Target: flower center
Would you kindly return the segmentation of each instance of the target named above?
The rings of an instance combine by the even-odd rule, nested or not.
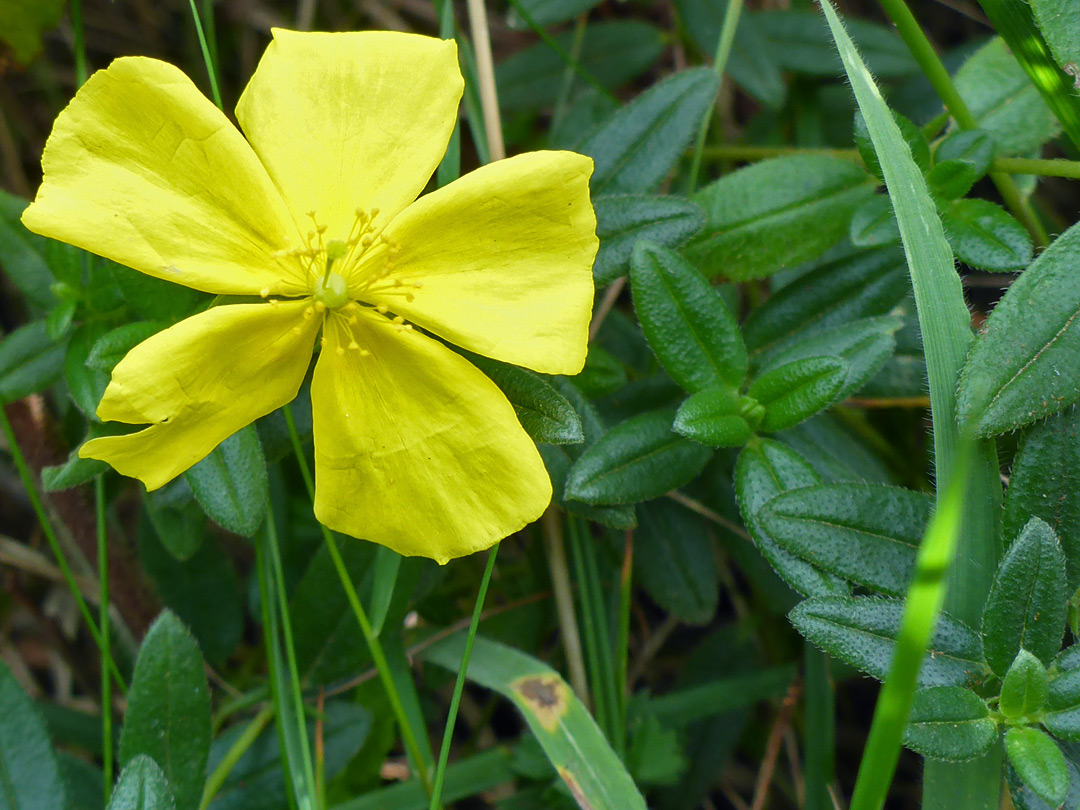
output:
[[[347,282],[344,277],[329,270],[332,261],[329,250],[334,243],[328,246],[328,268],[325,276],[316,282],[314,293],[315,300],[321,302],[329,309],[337,309],[349,302]]]

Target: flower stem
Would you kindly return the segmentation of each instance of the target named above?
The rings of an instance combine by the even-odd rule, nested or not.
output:
[[[713,63],[713,71],[721,82],[716,86],[718,96],[743,5],[743,0],[729,0],[720,31]],[[702,118],[697,135],[689,175],[688,195],[694,193],[701,166],[703,149],[716,106],[715,99]]]
[[[616,664],[615,681],[617,704],[617,723],[616,730],[622,743],[620,750],[624,750],[628,716],[629,682],[628,678],[629,662],[629,632],[632,590],[633,552],[633,530],[627,530],[625,534],[624,556],[620,576],[618,624],[616,629],[615,660]]]
[[[34,478],[30,471],[4,407],[0,406],[0,426],[7,441],[9,451],[23,485],[39,523],[69,589],[76,601],[79,611],[107,665],[121,691],[126,693],[127,686],[114,660],[108,653],[108,648],[81,592],[65,555],[49,520],[37,490]]]
[[[467,0],[467,7],[476,57],[478,78],[485,129],[492,162],[506,158],[505,147],[502,132],[486,6],[483,0]]]
[[[562,641],[571,683],[576,695],[588,706],[590,700],[578,624],[575,614],[563,534],[562,519],[556,506],[550,505],[543,515],[543,531]]]
[[[101,658],[101,713],[102,735],[102,766],[104,801],[108,806],[112,788],[113,771],[112,698],[111,693],[112,679],[108,669],[111,658],[109,619],[109,586],[107,532],[104,485],[104,475],[98,475],[94,482],[97,547],[97,564],[99,584],[99,623],[102,641]]]
[[[82,17],[82,0],[70,0],[70,14],[74,40],[74,61],[76,90],[81,88],[88,78],[88,69],[86,55],[84,27]]]
[[[423,766],[424,761],[417,736],[406,714],[382,646],[372,627],[343,561],[335,539],[326,526],[318,522],[325,543],[350,605],[373,660],[387,695],[393,713],[398,722],[404,744],[418,771],[418,775],[426,793],[431,796],[432,788],[429,774]],[[314,501],[315,487],[291,409],[285,404],[283,410],[294,451],[309,497]]]
[[[429,806],[430,810],[438,810],[440,802],[454,729],[466,678],[470,658],[499,546],[497,543],[489,552],[486,566],[479,587],[460,665],[455,682],[454,690],[448,714],[435,775],[434,786]]]

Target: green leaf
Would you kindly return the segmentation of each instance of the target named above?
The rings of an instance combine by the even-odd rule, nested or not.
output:
[[[907,726],[904,731],[903,742],[910,749],[928,758],[957,762],[970,760],[987,752],[998,739],[997,725],[990,718],[986,703],[975,693],[959,686],[941,686],[917,691],[914,695]]]
[[[779,545],[795,556],[857,584],[891,595],[904,595],[915,567],[915,557],[932,509],[933,499],[926,494],[891,486],[855,483],[833,483],[786,491],[765,504],[758,515],[761,525]]]
[[[762,305],[754,309],[742,325],[742,334],[748,348],[754,353],[765,352],[777,345],[806,338],[821,331],[862,318],[888,314],[910,294],[910,284],[902,251],[892,248],[876,250],[855,252],[824,264],[772,294]]]
[[[593,194],[621,192],[644,192],[652,190],[672,169],[692,139],[706,110],[714,103],[719,78],[708,68],[692,68],[676,74],[656,84],[616,112],[575,150],[594,158],[595,166],[590,184]]]
[[[813,11],[774,11],[770,10],[751,15],[768,44],[769,51],[782,68],[806,75],[835,78],[842,68],[826,22],[822,15]],[[918,72],[918,67],[906,47],[893,29],[866,20],[852,19],[845,23],[872,73],[882,78],[912,75]]]
[[[893,117],[916,165],[924,172],[928,170],[930,165],[930,147],[920,128],[904,116],[892,111]],[[861,112],[855,112],[854,138],[857,149],[867,171],[879,178],[884,178],[876,150]]]
[[[1074,71],[1080,62],[1080,6],[1068,0],[1029,0],[1029,4],[1040,29],[1058,64],[1064,69],[1071,64]]]
[[[627,384],[627,372],[619,360],[600,345],[593,344],[589,349],[583,369],[574,379],[575,384],[586,396],[596,398],[605,396],[621,389]]]
[[[999,567],[984,610],[982,632],[987,662],[995,673],[1003,677],[1021,648],[1029,651],[1045,664],[1049,663],[1059,651],[1064,631],[1068,595],[1065,574],[1065,559],[1053,530],[1039,518],[1032,518],[1012,544]]]
[[[107,810],[176,810],[177,806],[167,777],[155,761],[147,755],[137,755],[122,770],[118,781],[111,795]]]
[[[137,315],[144,320],[173,323],[193,313],[198,309],[207,306],[212,299],[210,295],[142,273],[119,263],[99,259],[113,279],[123,298]]]
[[[789,615],[791,622],[802,635],[821,649],[879,680],[884,680],[889,671],[904,605],[903,600],[876,596],[842,597],[828,596],[809,599],[796,606]],[[976,631],[943,613],[937,624],[918,677],[920,687],[947,686],[975,686],[986,680],[989,674],[983,659],[982,643]]]
[[[103,372],[110,373],[129,351],[142,342],[166,327],[165,323],[150,321],[139,321],[118,327],[102,335],[94,344],[86,360],[87,367]]]
[[[1056,136],[1062,130],[1059,123],[1004,42],[1000,37],[995,37],[970,57],[955,76],[955,85],[981,129],[993,135],[999,155],[1028,155]]]
[[[874,183],[861,167],[847,160],[824,156],[795,155],[765,160],[726,175],[698,192],[692,199],[704,209],[706,220],[704,230],[684,251],[686,257],[709,277],[722,276],[737,281],[766,277],[786,267],[792,267],[820,256],[848,234],[851,217],[874,193]]]
[[[898,244],[902,241],[891,202],[888,196],[879,194],[873,197],[855,212],[851,220],[849,237],[853,245],[860,248],[883,247]]]
[[[601,243],[593,268],[596,286],[604,286],[627,273],[634,245],[642,239],[663,247],[675,248],[699,231],[704,224],[704,214],[696,204],[684,198],[646,195],[614,194],[594,198],[593,202],[597,220],[596,234]]]
[[[607,432],[594,444],[586,449],[572,466],[566,480],[566,497],[592,504],[630,504],[657,497],[682,486],[693,480],[711,458],[712,450],[680,436],[671,431],[673,415],[670,411],[660,410],[646,413],[623,422]]]
[[[0,5],[0,43],[10,49],[16,61],[25,66],[31,62],[43,49],[42,34],[58,24],[63,10],[63,0],[11,0]]]
[[[161,600],[192,632],[207,660],[214,666],[224,663],[236,649],[243,637],[244,617],[240,585],[233,562],[216,537],[203,537],[204,520],[199,521],[199,530],[184,555],[176,555],[173,548],[167,548],[155,528],[146,519],[140,523],[138,535],[139,562]]]
[[[57,302],[50,286],[56,280],[41,250],[47,240],[28,231],[18,219],[29,202],[0,189],[0,265],[6,277],[12,282],[31,304],[42,309],[48,309]]]
[[[708,528],[699,517],[669,499],[658,499],[641,505],[638,512],[639,526],[634,536],[634,573],[648,594],[661,608],[688,624],[707,624],[715,617],[719,596],[718,580]]]
[[[1032,261],[1033,247],[1030,237],[1024,227],[1002,208],[991,202],[980,199],[962,199],[956,201],[942,212],[942,219],[947,237],[957,259],[977,269],[992,272],[1015,272],[1023,269]]]
[[[573,461],[564,447],[541,445],[538,448],[543,459],[553,485],[553,500],[569,512],[617,530],[633,529],[638,525],[634,505],[596,506],[565,497],[565,483]]]
[[[0,660],[0,732],[0,805],[7,810],[54,810],[66,807],[65,790],[55,755],[42,719],[31,701],[7,666]]]
[[[1047,706],[1051,709],[1061,709],[1080,705],[1080,644],[1074,644],[1059,653],[1055,658],[1049,670],[1050,679]]]
[[[64,374],[72,400],[82,413],[92,421],[98,421],[95,411],[109,381],[108,375],[89,366],[88,357],[97,341],[105,331],[105,326],[99,322],[91,322],[82,325],[75,331],[69,340],[64,360]]]
[[[0,339],[0,402],[11,402],[45,389],[58,380],[62,373],[65,353],[65,343],[52,340],[47,333],[45,321],[37,320],[19,328]]]
[[[286,768],[281,757],[278,731],[272,724],[260,733],[235,764],[209,806],[209,810],[264,810],[288,807],[285,777]],[[321,715],[325,774],[328,781],[336,778],[370,740],[373,725],[371,714],[361,706],[342,700],[328,700]],[[247,729],[245,724],[237,724],[227,729],[215,739],[209,757],[208,766],[211,771],[219,765],[227,753]],[[308,737],[315,740],[316,718],[308,720]],[[372,810],[388,810],[395,805],[379,803]],[[413,784],[413,780],[395,786],[400,787]],[[364,800],[378,794],[373,792],[366,795]],[[423,807],[427,806],[426,794]]]
[[[580,47],[580,64],[606,88],[613,89],[631,80],[649,68],[662,53],[664,45],[662,32],[654,26],[634,20],[595,23],[588,26]],[[540,42],[499,64],[495,72],[500,104],[505,112],[536,109],[551,106],[555,103],[566,71],[566,63],[546,43]],[[572,51],[574,32],[568,31],[553,38],[567,52]]]
[[[764,414],[760,404],[749,398],[740,396],[731,388],[714,388],[697,392],[684,401],[677,411],[673,426],[674,431],[702,444],[714,447],[741,447],[749,440]]]
[[[840,393],[843,389],[849,373],[849,364],[841,358],[824,356],[803,358],[775,367],[753,380],[747,393],[766,409],[759,429],[765,432],[777,432],[791,427],[807,419],[838,401]]]
[[[1024,433],[1013,461],[1004,507],[1003,532],[1004,537],[1015,537],[1031,517],[1039,517],[1053,529],[1059,538],[1066,561],[1069,593],[1080,587],[1080,474],[1080,410],[1074,407],[1037,423]]]
[[[1033,714],[1041,709],[1045,703],[1048,695],[1048,673],[1040,660],[1022,648],[1004,677],[1000,695],[999,709],[1006,718],[1014,719]]]
[[[1010,762],[1023,782],[1038,796],[1053,806],[1059,806],[1065,799],[1068,793],[1070,782],[1069,772],[1063,755],[1052,739],[1043,732],[1033,727],[1015,727],[1007,730],[1005,737],[1005,748]]]
[[[1010,287],[987,319],[984,331],[970,353],[960,381],[958,406],[961,419],[972,424],[983,437],[1008,432],[1060,411],[1080,398],[1080,389],[1075,382],[1080,376],[1080,277],[1075,268],[1080,251],[1080,225],[1075,225],[1058,237]]]
[[[154,530],[161,543],[176,560],[188,560],[199,547],[205,535],[206,518],[204,512],[196,502],[186,479],[178,478],[159,489],[149,493],[143,502]]]
[[[173,613],[166,610],[153,623],[141,645],[128,695],[128,705],[120,742],[120,762],[126,766],[142,753],[152,758],[163,771],[173,791],[177,810],[193,810],[198,807],[206,774],[206,762],[211,739],[209,695],[202,656],[194,639]]]
[[[531,371],[470,354],[468,359],[493,380],[511,403],[522,426],[534,441],[551,444],[570,444],[581,443],[584,439],[580,419],[570,402],[542,377]]]
[[[694,267],[674,252],[647,242],[639,242],[633,253],[630,275],[635,311],[651,348],[672,378],[688,392],[720,387],[740,388],[747,370],[746,350],[735,319],[717,292]]]
[[[784,491],[818,484],[823,481],[811,464],[794,450],[777,441],[766,439],[758,439],[745,447],[738,457],[734,477],[736,498],[744,522],[758,549],[778,574],[795,590],[807,596],[849,594],[849,589],[841,578],[822,571],[813,565],[790,554],[769,535],[761,524],[758,516],[763,505]]]
[[[269,507],[269,492],[266,463],[255,427],[250,424],[225,440],[207,456],[183,474],[196,499],[210,518],[229,531],[251,538],[260,527]]]
[[[927,182],[932,192],[940,199],[958,199],[966,195],[973,185],[989,171],[995,155],[995,146],[992,136],[981,130],[955,131],[938,145],[934,155],[934,165],[927,175]]]
[[[568,21],[590,10],[599,4],[600,0],[519,0],[520,5],[536,24],[545,27]],[[511,27],[519,29],[527,29],[528,25],[516,9],[512,8],[507,16],[507,21]]]
[[[763,375],[780,366],[814,357],[832,357],[847,362],[847,371],[842,386],[833,395],[836,402],[853,394],[873,378],[893,353],[896,346],[894,335],[903,325],[903,320],[895,315],[861,319],[815,332],[810,336],[799,334],[761,354],[756,358],[759,375]]]
[[[645,802],[620,760],[612,750],[590,714],[559,674],[541,662],[515,649],[481,637],[476,637],[467,674],[470,680],[500,693],[515,704],[559,775],[581,806],[596,810],[645,810]],[[459,668],[465,641],[464,634],[459,633],[433,645],[422,653],[425,660],[451,670]]]
[[[44,467],[41,473],[42,486],[46,492],[54,492],[69,489],[87,483],[100,474],[110,469],[107,463],[94,459],[84,459],[79,457],[77,449],[70,453],[68,458],[63,464]],[[85,441],[94,437],[95,431],[91,429]]]

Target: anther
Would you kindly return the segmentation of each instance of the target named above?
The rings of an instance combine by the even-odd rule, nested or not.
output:
[[[268,288],[263,288],[260,292],[260,296],[265,299],[269,297],[270,293],[270,288],[266,287]]]
[[[339,345],[339,346],[336,347],[336,354],[339,356],[344,356],[345,352],[345,349]]]
[[[376,311],[381,314],[385,315],[388,311],[388,307],[384,304],[380,304],[376,306]]]
[[[404,324],[404,318],[399,315],[393,318],[392,322],[397,325],[401,325]]]
[[[352,340],[348,345],[348,349],[353,350],[357,350],[360,348],[359,347],[358,343],[354,340]]]
[[[314,307],[309,306],[304,309],[303,313],[304,319],[309,319],[313,317],[315,313]]]
[[[315,310],[321,313],[326,310],[326,304],[321,300],[317,300],[314,305]]]
[[[371,356],[371,352],[369,350],[365,349],[361,349],[360,348],[359,353],[361,357],[367,357]]]

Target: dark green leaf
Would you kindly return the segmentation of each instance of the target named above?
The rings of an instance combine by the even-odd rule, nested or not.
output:
[[[108,261],[104,264],[126,302],[139,317],[145,320],[173,323],[193,313],[210,302],[211,296],[193,289],[144,274],[115,262]]]
[[[531,371],[477,356],[469,356],[470,361],[496,383],[513,406],[522,426],[536,442],[552,444],[568,444],[581,443],[584,439],[580,419],[570,402],[541,377]]]
[[[641,505],[639,512],[639,527],[634,536],[635,575],[651,598],[663,609],[688,624],[708,624],[715,616],[719,596],[717,571],[708,530],[699,517],[669,499],[658,499]]]
[[[927,182],[932,192],[940,199],[959,199],[967,193],[975,182],[985,176],[992,164],[996,152],[992,136],[981,130],[956,131],[944,139],[937,147],[934,157],[934,166],[927,175]]]
[[[942,212],[942,220],[946,235],[957,259],[975,268],[991,272],[1015,272],[1023,269],[1032,261],[1033,247],[1029,234],[1020,223],[1000,207],[989,201],[978,199],[962,199],[956,201]]]
[[[104,789],[103,774],[97,766],[80,757],[65,751],[61,751],[56,754],[61,775],[65,784],[68,797],[68,804],[66,810],[102,810],[104,806]]]
[[[684,198],[643,195],[616,194],[597,197],[593,200],[597,221],[597,236],[601,243],[593,268],[596,286],[604,286],[627,273],[634,245],[642,239],[664,247],[676,248],[704,226],[704,215],[699,206]]]
[[[1022,647],[1045,664],[1049,664],[1059,650],[1065,627],[1067,591],[1064,556],[1053,530],[1039,518],[1032,518],[1012,544],[998,569],[984,609],[982,632],[987,662],[996,674],[1003,676]]]
[[[838,401],[849,372],[849,364],[842,359],[835,357],[810,357],[777,366],[752,381],[747,395],[756,400],[766,409],[759,429],[766,432],[775,432],[789,428],[807,419]]]
[[[1025,432],[1013,462],[1005,502],[1003,522],[1003,537],[1015,537],[1031,517],[1040,517],[1058,534],[1066,560],[1070,593],[1080,587],[1080,409],[1073,407],[1037,423]]]
[[[702,470],[713,454],[710,449],[675,434],[671,429],[673,414],[666,410],[646,413],[622,423],[609,431],[594,444],[586,449],[572,466],[566,481],[566,497],[592,504],[629,504],[657,497],[688,483]]]
[[[934,759],[950,761],[966,761],[982,755],[992,747],[998,736],[996,724],[990,719],[987,706],[979,696],[967,689],[956,686],[942,686],[920,690],[915,693],[903,739],[904,745],[922,755]]]
[[[552,481],[553,491],[553,500],[569,512],[617,530],[633,529],[638,525],[634,505],[596,506],[565,497],[565,483],[572,464],[572,459],[564,447],[540,445],[539,450]]]
[[[96,476],[108,470],[110,465],[95,459],[83,459],[78,456],[78,448],[69,453],[68,459],[62,464],[43,468],[41,474],[42,487],[48,492],[65,490],[89,482]],[[91,422],[85,441],[103,435],[113,435],[115,431],[114,423],[103,424]],[[125,429],[129,426],[120,426]]]
[[[979,128],[992,134],[1000,155],[1027,155],[1057,135],[1062,130],[1059,123],[1004,42],[1000,37],[995,37],[967,60],[955,76],[956,87],[978,122]]]
[[[5,50],[10,49],[16,61],[26,66],[43,50],[42,34],[56,26],[60,20],[64,5],[63,0],[37,0],[33,2],[21,2],[5,3],[0,9],[0,43],[6,46]]]
[[[536,24],[544,27],[568,21],[588,11],[599,4],[600,0],[520,0],[520,5]],[[516,9],[511,8],[507,19],[512,28],[527,29],[528,25]]]
[[[916,164],[924,173],[930,167],[930,150],[929,145],[920,128],[904,116],[894,111],[892,115],[897,124],[904,141],[908,147]],[[877,154],[861,112],[855,112],[854,136],[857,149],[867,170],[878,178],[884,178]]]
[[[703,232],[690,243],[684,254],[709,277],[722,276],[738,281],[760,278],[818,257],[848,234],[852,214],[873,196],[874,184],[863,169],[850,161],[824,156],[795,155],[762,161],[729,174],[701,190],[693,198],[705,211],[706,222]]]
[[[1080,64],[1080,6],[1068,0],[1030,0],[1030,5],[1039,28],[1046,40],[1058,64],[1063,68],[1071,64],[1075,70],[1076,65]]]
[[[194,639],[173,613],[165,610],[154,623],[142,642],[128,696],[128,706],[120,742],[120,762],[125,766],[141,754],[151,757],[163,771],[173,792],[177,810],[193,810],[198,807],[206,774],[207,756],[211,740],[209,695],[202,656]]]
[[[712,71],[705,68],[692,68],[674,75],[658,83],[616,112],[575,150],[594,158],[595,166],[591,181],[593,194],[620,192],[644,192],[652,190],[671,170],[693,137],[705,112],[713,104],[719,81]]]
[[[1048,695],[1048,673],[1040,660],[1022,648],[1004,677],[1000,696],[999,709],[1006,718],[1014,719],[1033,714],[1041,709],[1045,703]]]
[[[752,16],[769,45],[769,52],[783,68],[807,75],[834,78],[843,70],[832,38],[823,16],[813,11],[770,11],[758,12]],[[864,20],[847,18],[845,25],[872,73],[882,78],[910,75],[918,72],[918,66],[893,29]]]
[[[763,410],[757,402],[747,397],[740,397],[733,389],[715,388],[697,392],[684,401],[678,410],[673,425],[673,430],[700,443],[715,447],[741,447],[749,440],[764,414]]]
[[[650,346],[672,378],[688,392],[726,386],[737,390],[742,384],[747,370],[746,350],[735,319],[716,291],[694,267],[674,252],[647,242],[639,242],[633,253],[630,275],[635,310]]]
[[[43,390],[54,383],[62,374],[65,351],[65,344],[49,339],[44,321],[38,320],[21,327],[0,339],[0,402],[11,402]]]
[[[159,489],[150,492],[144,500],[147,513],[156,534],[162,544],[176,560],[188,560],[199,547],[206,533],[206,520],[204,512],[195,501],[185,478],[178,478]]]
[[[109,374],[127,353],[137,345],[163,329],[166,325],[160,322],[140,321],[121,326],[102,335],[94,344],[86,360],[87,367]]]
[[[904,595],[914,570],[916,553],[928,520],[934,499],[922,493],[890,486],[853,483],[833,483],[786,491],[764,505],[758,515],[761,524],[775,542],[795,556],[855,583],[892,595]]]
[[[601,346],[595,344],[590,347],[583,370],[574,378],[575,385],[588,397],[602,397],[621,389],[628,383],[626,370],[618,359]]]
[[[856,210],[851,220],[849,236],[853,246],[864,248],[889,246],[901,243],[901,236],[889,196],[879,194],[870,199],[867,203]]]
[[[184,476],[196,499],[211,519],[230,531],[248,537],[253,536],[262,523],[269,505],[269,493],[266,464],[255,427],[248,425],[224,441],[206,457],[185,472]]]
[[[0,748],[0,805],[7,810],[56,810],[66,805],[64,784],[43,721],[31,701],[7,666],[0,660]]]
[[[82,413],[93,421],[97,421],[96,409],[109,381],[108,375],[90,366],[87,360],[93,347],[105,330],[104,324],[91,322],[80,326],[73,334],[68,343],[64,361],[64,374],[72,400]]]
[[[899,249],[887,248],[870,251],[861,251],[826,263],[775,292],[760,306],[753,310],[742,326],[742,334],[751,352],[764,352],[791,339],[801,340],[819,332],[857,319],[888,314],[911,292],[903,254]]]
[[[123,769],[111,796],[107,810],[176,810],[177,806],[168,780],[164,772],[151,757],[139,754],[132,759]]]
[[[1059,808],[1053,807],[1040,798],[1021,780],[1014,767],[1006,761],[1005,773],[1012,800],[1017,810],[1059,810]],[[1070,777],[1069,793],[1061,808],[1080,808],[1080,766],[1076,763],[1080,762],[1080,746],[1067,742],[1059,742],[1059,746],[1064,754]]]
[[[889,671],[904,606],[904,600],[874,596],[838,597],[811,598],[796,606],[789,616],[796,629],[816,646],[879,680],[884,680]],[[946,614],[942,614],[934,631],[918,677],[919,686],[974,686],[986,680],[989,673],[983,660],[982,644],[977,632]]]
[[[970,353],[959,384],[958,409],[961,420],[972,423],[980,435],[987,436],[1008,432],[1060,411],[1080,398],[1080,328],[1080,276],[1075,272],[1080,251],[1080,225],[1075,225],[1057,238],[1013,284],[988,317],[985,329]]]
[[[582,67],[609,89],[614,89],[647,70],[661,54],[664,44],[662,32],[654,26],[638,21],[629,20],[597,23],[588,26],[580,48]],[[501,107],[507,112],[545,107],[555,104],[566,70],[566,63],[545,43],[539,43],[511,57],[496,68],[496,79]],[[554,38],[566,53],[572,51],[574,34],[570,31],[558,35]]]
[[[40,249],[45,240],[27,230],[18,219],[29,202],[0,189],[0,203],[4,204],[0,212],[0,268],[31,304],[43,309],[51,307],[56,301],[51,288],[54,277]]]
[[[1053,806],[1059,806],[1067,796],[1070,783],[1069,772],[1063,755],[1052,739],[1043,732],[1033,727],[1013,727],[1005,733],[1005,748],[1010,762],[1023,782],[1038,796]]]
[[[758,439],[744,448],[738,457],[734,476],[736,497],[743,520],[760,552],[780,576],[796,591],[809,596],[847,594],[849,590],[843,580],[825,572],[787,552],[765,531],[757,516],[765,503],[785,491],[821,483],[821,477],[799,453],[779,442],[767,439]]]

